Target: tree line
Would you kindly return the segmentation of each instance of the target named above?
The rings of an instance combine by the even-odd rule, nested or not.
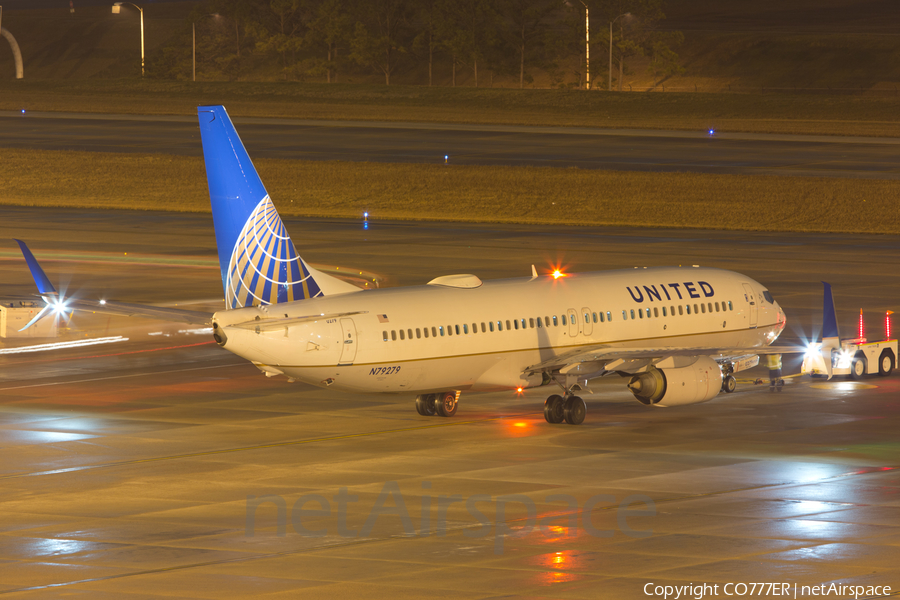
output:
[[[586,9],[590,17],[591,88],[608,75],[611,22],[613,75],[620,89],[629,64],[639,56],[657,80],[682,71],[676,50],[683,38],[679,32],[663,31],[657,26],[665,19],[664,0],[210,0],[193,11],[184,30],[151,63],[151,76],[182,79],[190,76],[190,54],[185,55],[185,38],[191,28],[198,33],[197,50],[203,70],[213,78],[252,78],[252,70],[260,68],[261,60],[277,64],[280,77],[287,80],[319,80],[331,83],[346,75],[366,71],[380,75],[388,86],[398,72],[416,70],[432,86],[438,73],[455,86],[458,74],[466,71],[477,88],[495,75],[516,81],[521,88],[532,82],[536,72],[547,73],[551,86],[585,86],[584,68]]]

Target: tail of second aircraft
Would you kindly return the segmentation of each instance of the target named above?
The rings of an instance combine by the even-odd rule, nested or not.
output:
[[[278,303],[311,298],[322,295],[360,291],[356,287],[311,268],[299,256],[224,107],[220,106],[200,106],[198,114],[224,292],[227,309]]]

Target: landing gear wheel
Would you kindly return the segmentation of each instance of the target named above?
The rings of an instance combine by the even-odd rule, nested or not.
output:
[[[436,412],[435,405],[435,394],[429,394],[427,395],[420,395],[416,397],[416,409],[418,413],[423,416],[434,416]]]
[[[736,380],[733,375],[728,375],[723,379],[722,390],[727,393],[733,393],[736,389]]]
[[[864,359],[861,357],[854,357],[851,363],[850,374],[852,379],[857,380],[861,379],[865,375],[866,371],[866,365]]]
[[[455,392],[445,392],[438,395],[434,403],[435,411],[439,416],[448,417],[454,416],[457,410],[458,404],[456,394]]]
[[[879,361],[879,375],[884,376],[889,375],[892,371],[894,367],[894,358],[890,351],[886,350],[881,354]]]
[[[560,395],[552,395],[545,400],[544,409],[544,416],[547,423],[556,424],[562,423],[565,419],[565,401]]]
[[[572,396],[565,400],[564,412],[565,416],[565,420],[568,424],[575,425],[581,424],[584,420],[586,413],[586,407],[583,399],[577,396]]]

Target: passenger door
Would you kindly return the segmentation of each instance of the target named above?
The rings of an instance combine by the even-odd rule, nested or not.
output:
[[[341,356],[338,365],[343,366],[350,365],[355,361],[357,344],[356,341],[357,334],[354,322],[351,318],[341,318],[340,321],[342,332],[342,345]]]
[[[745,283],[743,285],[745,297],[749,304],[749,327],[757,327],[758,315],[758,306],[753,288],[749,284]]]

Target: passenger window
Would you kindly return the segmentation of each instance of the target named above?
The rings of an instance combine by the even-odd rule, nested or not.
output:
[[[502,321],[497,321],[497,330],[499,331],[503,331]]]
[[[641,319],[643,319],[643,310],[639,309],[638,310],[638,317]]]
[[[535,326],[534,318],[529,318],[529,328],[534,328]]]
[[[392,340],[396,342],[397,338],[396,330],[392,330],[391,333]]]
[[[712,307],[712,303],[708,303],[708,310],[711,314],[713,310]]]
[[[635,313],[634,309],[631,309],[630,312],[631,319],[634,320],[635,318]]]
[[[729,311],[733,311],[733,306],[732,301],[728,301],[728,307]]]
[[[705,314],[706,312],[706,308],[704,304],[700,304],[701,312]]]
[[[684,306],[680,305],[678,307],[678,312],[680,316],[684,314],[683,311],[683,307]]]
[[[481,325],[481,330],[482,332],[486,332],[486,326],[484,322],[482,322]]]
[[[494,324],[493,322],[489,322],[489,326],[490,332],[493,332],[494,330]]]
[[[610,322],[611,322],[611,312],[609,311],[608,310],[606,314],[607,316],[607,321]]]
[[[544,319],[545,328],[546,327],[550,327],[550,321],[549,317],[545,316]]]
[[[603,312],[600,312],[599,315],[599,322],[602,323],[604,322],[604,316]]]
[[[514,327],[517,331],[519,328],[519,324],[518,320],[515,320],[513,321]]]
[[[596,312],[592,313],[592,317],[593,323],[597,323],[598,321],[598,317]]]
[[[508,332],[511,328],[511,325],[509,320],[507,320],[506,323],[506,328]]]
[[[552,319],[553,323],[553,327],[558,326],[558,320],[556,315],[553,315]]]
[[[536,320],[537,326],[538,328],[542,328],[543,324],[542,318],[540,317],[539,316]]]
[[[675,307],[673,306],[670,307],[670,312],[671,316],[675,316]]]
[[[663,317],[666,317],[667,315],[667,311],[666,307],[662,307],[662,313]]]
[[[445,335],[443,326],[439,326],[438,328],[440,332],[440,336],[442,336],[443,337]]]
[[[686,314],[689,315],[691,314],[691,309],[690,305],[686,305]]]
[[[694,314],[699,314],[698,307],[698,305],[696,304],[694,304]]]
[[[432,337],[437,337],[436,328],[434,327],[431,328],[432,333]],[[443,333],[440,334],[443,335]]]
[[[591,321],[591,317],[589,313],[584,313],[584,322],[586,323],[590,323]],[[594,314],[594,322],[596,322],[596,314]]]
[[[655,319],[659,317],[659,311],[657,307],[654,307],[653,310]]]
[[[715,310],[716,312],[720,312],[719,302],[715,302]]]
[[[627,311],[625,310],[622,311],[623,319],[623,320],[627,320],[628,319],[627,315]]]
[[[463,324],[463,332],[464,334],[468,334],[468,326],[467,324]]]
[[[425,327],[423,330],[424,336],[426,339],[429,338],[429,331],[428,327]]]
[[[459,335],[460,333],[460,329],[459,325],[456,325],[454,326],[456,335]]]
[[[388,337],[388,333],[385,329],[385,331],[383,331],[383,339],[386,343],[387,342],[389,338]]]
[[[408,332],[408,339],[413,339],[413,331],[411,328],[407,330]]]
[[[404,340],[405,338],[405,334],[404,330],[399,330],[400,340]]]
[[[421,338],[421,330],[418,328],[416,328],[416,338],[419,339]]]
[[[526,321],[523,317],[523,319],[520,319],[522,329],[526,329]]]
[[[566,315],[562,315],[561,318],[561,324],[565,326],[566,324],[567,326],[567,317]]]

